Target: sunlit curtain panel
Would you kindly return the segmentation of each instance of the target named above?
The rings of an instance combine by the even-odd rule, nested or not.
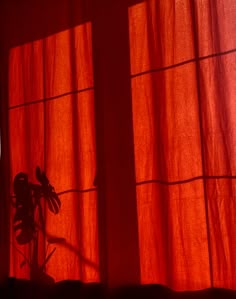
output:
[[[236,7],[234,1],[189,1],[185,0],[167,1],[150,0],[142,2],[129,8],[129,21],[134,140],[137,201],[138,212],[141,279],[143,283],[161,283],[177,289],[205,288],[210,286],[235,288],[236,237],[235,214],[236,128],[235,114],[236,110],[236,20]]]
[[[10,139],[11,187],[15,175],[20,172],[28,174],[29,181],[36,182],[35,172],[36,166],[41,167],[46,173],[61,201],[61,210],[58,215],[53,215],[44,203],[46,222],[46,235],[40,237],[39,260],[42,265],[48,253],[56,246],[56,250],[46,265],[47,273],[58,280],[69,279],[80,279],[88,282],[99,280],[97,219],[97,192],[93,184],[96,173],[96,155],[94,125],[94,101],[91,33],[91,23],[86,23],[76,27],[57,33],[43,39],[34,41],[11,49],[9,55],[9,131]],[[28,265],[20,266],[24,255],[29,259],[33,249],[29,245],[19,246],[15,240],[15,233],[11,228],[11,276],[28,277],[30,269]],[[50,244],[50,238],[65,238],[64,242],[57,244]],[[15,212],[13,207],[11,213]]]

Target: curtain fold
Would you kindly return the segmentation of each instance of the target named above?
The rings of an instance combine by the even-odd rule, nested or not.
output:
[[[1,34],[1,138],[2,142],[1,163],[1,184],[3,191],[1,201],[0,256],[6,263],[0,273],[0,278],[8,275],[29,279],[30,269],[27,265],[21,267],[22,253],[29,259],[32,253],[32,245],[19,246],[16,242],[13,227],[14,206],[9,209],[14,177],[19,171],[27,173],[31,182],[36,183],[35,169],[38,165],[45,171],[61,200],[62,206],[58,215],[53,215],[48,209],[47,204],[43,204],[46,221],[46,233],[40,232],[39,260],[42,264],[46,256],[54,247],[48,240],[53,237],[64,238],[64,243],[55,244],[56,250],[46,265],[46,272],[57,281],[67,279],[77,279],[87,282],[104,282],[111,285],[128,284],[164,284],[176,290],[194,290],[212,287],[235,288],[236,271],[234,265],[236,261],[235,192],[236,98],[236,8],[234,0],[149,0],[89,1],[61,0],[54,6],[46,1],[22,2],[11,0],[2,3]]]

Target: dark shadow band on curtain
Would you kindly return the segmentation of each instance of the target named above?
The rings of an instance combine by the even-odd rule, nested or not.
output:
[[[10,49],[37,40],[41,40],[51,35],[74,27],[81,24],[88,22],[91,18],[90,6],[91,6],[90,0],[86,1],[78,0],[57,0],[55,3],[50,1],[44,0],[24,0],[20,1],[16,0],[8,0],[3,3],[5,11],[5,15],[2,15],[5,19],[4,27],[8,35],[8,39],[10,44]],[[81,9],[74,10],[74,18],[69,20],[68,20],[65,9],[65,4],[68,5],[83,8],[81,12]],[[82,1],[86,4],[82,6]]]
[[[101,277],[102,282],[106,282],[111,286],[119,284],[140,284],[140,268],[137,211],[135,177],[133,133],[132,112],[129,49],[128,14],[127,0],[114,1],[100,0],[94,2],[93,25],[92,31],[93,39],[93,58],[94,62],[96,134],[98,165],[98,186],[99,202],[98,215],[99,221]]]
[[[8,119],[7,107],[8,103],[8,49],[0,46],[0,83],[1,81],[0,90],[0,123],[1,145],[0,170],[0,265],[1,263],[0,272],[0,282],[3,282],[9,276],[10,256],[9,220],[10,210],[10,191],[9,180],[10,176],[9,169],[9,160]]]

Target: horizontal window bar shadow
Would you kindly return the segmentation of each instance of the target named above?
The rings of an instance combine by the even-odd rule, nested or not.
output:
[[[53,100],[64,97],[65,96],[76,94],[92,90],[94,90],[94,87],[89,87],[87,88],[78,90],[65,93],[55,96],[43,99],[38,100],[25,103],[12,106],[8,108],[10,110],[27,106],[36,104]]]
[[[219,176],[198,176],[183,180],[176,181],[172,181],[154,180],[149,180],[138,182],[135,184],[138,186],[148,184],[153,184],[172,185],[176,185],[188,183],[199,180],[204,180],[223,179],[232,179],[232,180],[236,179],[236,175],[234,176],[226,175],[223,175]],[[59,192],[56,194],[59,196],[70,193],[83,193],[96,192],[99,190],[96,188],[90,188],[86,189],[71,189]],[[11,198],[15,198],[15,195],[12,195]]]
[[[73,189],[62,191],[57,193],[58,196],[70,193],[86,193],[93,192],[97,191],[97,188],[90,188],[88,189],[81,189],[83,190],[79,189]]]
[[[131,78],[133,78],[147,74],[157,72],[159,72],[175,68],[191,63],[200,61],[205,60],[210,58],[214,58],[214,57],[227,55],[236,52],[236,49],[233,49],[223,52],[216,53],[205,56],[203,56],[195,58],[180,62],[180,63],[175,64],[164,67],[159,68],[155,69],[153,69],[146,71],[134,74],[131,75]]]
[[[189,183],[198,180],[205,180],[222,179],[236,179],[236,176],[223,175],[221,176],[199,176],[190,178],[185,180],[173,181],[154,180],[149,180],[138,182],[136,184],[137,186],[147,184],[156,184],[154,183],[165,185],[175,185]]]

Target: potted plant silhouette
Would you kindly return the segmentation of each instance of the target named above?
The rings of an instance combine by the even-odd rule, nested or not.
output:
[[[28,175],[22,172],[17,174],[14,179],[15,207],[16,209],[13,221],[13,228],[16,234],[16,240],[18,244],[23,245],[31,243],[33,248],[30,259],[28,259],[21,253],[24,257],[21,267],[28,263],[30,270],[30,279],[46,283],[50,283],[54,282],[53,278],[45,273],[45,266],[57,248],[54,248],[47,256],[47,251],[43,263],[40,265],[38,261],[38,252],[39,248],[38,244],[39,234],[39,227],[44,235],[46,235],[45,226],[45,218],[43,213],[42,202],[43,198],[45,200],[50,211],[55,214],[59,213],[61,203],[53,187],[50,183],[45,173],[41,171],[38,166],[36,169],[36,177],[39,183],[40,184],[34,184],[28,181]],[[48,240],[48,244],[65,241],[61,238],[57,238],[57,240]]]

